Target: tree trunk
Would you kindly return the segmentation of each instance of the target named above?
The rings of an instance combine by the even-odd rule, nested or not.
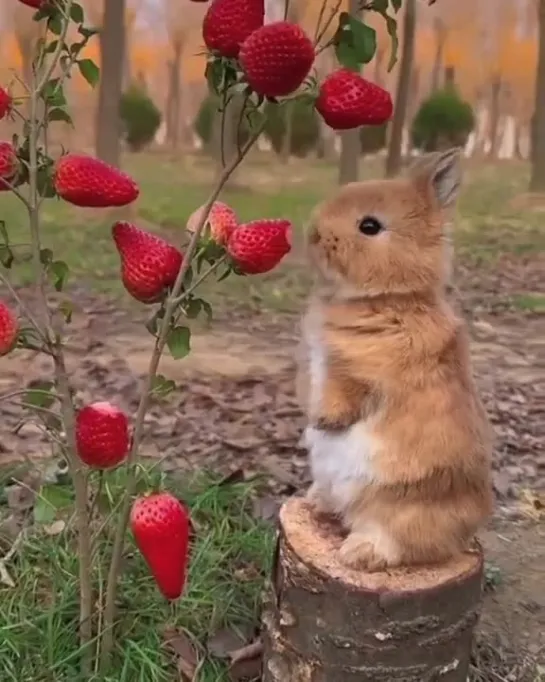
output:
[[[532,152],[531,154],[532,164],[530,184],[530,190],[536,192],[545,192],[545,0],[539,0],[539,46],[538,65],[536,79],[535,102],[535,108],[532,123],[532,133],[531,138]]]
[[[105,5],[102,30],[100,34],[101,60],[101,76],[99,90],[96,130],[96,153],[99,159],[116,166],[120,166],[120,128],[119,105],[122,91],[125,57],[125,0],[108,0]]]
[[[172,45],[173,49],[173,58],[168,63],[168,91],[166,125],[166,142],[173,151],[178,151],[180,144],[181,122],[181,92],[180,75],[183,46],[182,42],[176,42]]]
[[[443,565],[408,570],[402,569],[372,574],[346,569],[337,559],[342,536],[336,523],[316,517],[302,498],[293,498],[283,505],[280,515],[280,533],[273,575],[273,585],[264,606],[263,619],[264,659],[263,682],[437,682],[466,682],[470,661],[473,629],[478,619],[482,593],[483,559],[480,546]]]
[[[416,0],[407,0],[406,5],[403,26],[403,40],[401,60],[399,72],[393,119],[391,126],[385,170],[387,177],[391,177],[399,173],[401,169],[403,132],[407,114],[411,82],[411,77],[414,58],[414,52],[416,21]]]
[[[490,122],[489,133],[490,143],[489,158],[496,158],[498,149],[498,137],[500,117],[500,101],[502,86],[501,76],[497,75],[493,79],[491,86],[490,117]]]
[[[443,67],[443,59],[445,43],[446,33],[445,27],[442,20],[440,18],[436,18],[434,22],[434,26],[436,41],[436,49],[431,79],[431,91],[434,92],[438,90],[441,85],[440,80]]]

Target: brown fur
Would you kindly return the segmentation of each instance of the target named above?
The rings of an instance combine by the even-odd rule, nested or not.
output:
[[[308,241],[310,258],[318,273],[320,284],[310,304],[307,319],[320,315],[320,336],[325,351],[325,372],[319,404],[309,411],[309,423],[321,432],[339,433],[374,415],[373,433],[382,445],[371,461],[372,481],[353,481],[354,494],[339,507],[321,484],[312,485],[309,497],[320,508],[340,514],[350,533],[341,552],[347,563],[377,570],[390,566],[441,561],[463,550],[492,510],[490,471],[491,431],[472,378],[467,328],[449,304],[446,294],[449,272],[444,233],[444,208],[450,204],[457,188],[458,156],[454,153],[439,155],[431,164],[420,164],[408,178],[351,184],[316,209],[312,218]],[[357,228],[358,220],[367,215],[377,216],[386,226],[385,232],[375,236],[362,235]],[[305,361],[299,381],[300,396],[305,393]],[[395,547],[395,551],[382,551],[381,539]]]

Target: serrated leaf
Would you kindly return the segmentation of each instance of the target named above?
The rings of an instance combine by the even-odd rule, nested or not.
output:
[[[151,393],[155,395],[162,397],[166,397],[170,393],[176,388],[176,383],[172,380],[168,379],[162,375],[156,375],[153,379]]]
[[[93,88],[98,84],[100,77],[100,70],[96,64],[90,59],[82,59],[77,62],[80,73],[90,86]]]
[[[71,125],[73,125],[72,119],[67,111],[59,107],[55,107],[48,111],[48,121],[52,122],[56,121],[60,121],[65,122]]]
[[[190,351],[190,341],[191,335],[189,327],[177,326],[170,330],[168,334],[166,343],[173,358],[176,359],[181,359],[187,356]]]
[[[45,248],[40,250],[40,261],[42,265],[47,266],[52,262],[53,257],[53,253],[51,249]]]
[[[51,524],[55,519],[58,511],[65,509],[72,505],[73,501],[72,493],[68,487],[53,485],[42,486],[40,493],[37,497],[33,512],[34,514],[34,522],[42,524]]]
[[[84,21],[84,12],[82,6],[74,2],[71,7],[70,16],[73,22],[81,25]]]
[[[38,407],[48,408],[53,404],[55,397],[53,393],[52,393],[54,386],[52,382],[35,381],[30,389],[28,389],[24,395],[23,402],[26,404]]]
[[[69,269],[67,264],[63,261],[55,261],[51,263],[49,268],[49,272],[52,278],[54,288],[58,291],[62,291],[63,288],[69,275]]]
[[[391,47],[390,58],[387,69],[389,73],[397,62],[397,58],[399,43],[397,32],[397,22],[393,17],[385,16],[387,31],[391,39]]]

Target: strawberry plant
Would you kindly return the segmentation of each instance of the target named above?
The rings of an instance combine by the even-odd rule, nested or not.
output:
[[[227,181],[265,129],[264,110],[295,101],[315,108],[328,124],[337,129],[383,124],[393,113],[388,93],[355,73],[372,58],[376,47],[375,30],[345,13],[326,12],[325,1],[312,39],[301,27],[286,21],[264,25],[264,0],[212,0],[203,24],[203,40],[208,49],[206,77],[222,111],[233,96],[243,96],[239,128],[246,127],[245,141],[239,137],[236,153],[224,162],[222,172],[205,205],[196,208],[188,223],[183,244],[179,246],[128,222],[116,222],[111,229],[111,247],[120,254],[120,277],[128,294],[151,310],[147,327],[155,342],[148,369],[142,381],[136,415],[126,415],[117,406],[99,399],[87,405],[76,404],[70,378],[66,334],[74,314],[69,294],[70,267],[47,247],[47,223],[41,219],[44,202],[55,199],[97,210],[130,205],[138,199],[140,188],[129,175],[89,155],[70,153],[53,156],[48,145],[48,130],[59,121],[71,123],[64,85],[76,68],[92,87],[99,81],[99,68],[82,53],[97,32],[86,24],[83,7],[74,0],[18,0],[36,11],[33,19],[40,24],[42,39],[38,42],[32,66],[32,81],[25,84],[23,96],[17,96],[10,83],[0,89],[0,117],[12,117],[21,127],[11,141],[0,141],[0,191],[11,191],[24,206],[28,216],[28,254],[10,241],[9,226],[0,221],[0,280],[10,299],[0,301],[0,357],[23,348],[47,356],[53,367],[53,380],[1,395],[0,400],[18,401],[40,424],[67,465],[73,491],[63,501],[74,506],[78,565],[80,654],[83,679],[88,679],[93,670],[110,673],[116,633],[117,592],[128,528],[166,600],[178,599],[183,593],[189,553],[190,524],[188,508],[165,489],[143,492],[139,456],[150,401],[173,390],[175,383],[157,373],[160,359],[165,348],[178,360],[190,352],[192,318],[213,313],[208,302],[199,297],[199,285],[206,279],[260,275],[277,267],[290,250],[292,228],[289,220],[260,218],[240,225],[234,210],[217,199]],[[112,480],[120,466],[127,471],[123,494],[113,505],[114,512],[96,524],[96,514],[105,481]],[[36,296],[32,305],[21,298],[12,275],[13,269],[28,258],[32,261]],[[315,55],[331,46],[342,67],[319,85],[312,70]],[[392,64],[395,60],[395,15],[401,0],[372,0],[362,8],[383,15],[393,41]],[[113,537],[107,570],[94,570],[94,563],[105,560],[95,551],[97,539],[107,528]],[[50,501],[54,491],[42,489],[40,500]],[[46,505],[39,514],[50,520]]]

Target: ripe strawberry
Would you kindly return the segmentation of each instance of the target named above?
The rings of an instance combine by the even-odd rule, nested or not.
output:
[[[96,208],[122,206],[129,204],[139,196],[139,188],[131,177],[114,167],[98,159],[85,155],[69,154],[60,158],[56,164],[54,182],[57,193],[66,201],[80,207],[92,207]]]
[[[136,500],[132,506],[130,521],[135,541],[147,564],[162,594],[169,600],[177,599],[183,591],[188,561],[188,550],[190,530],[189,516],[185,507],[169,493],[156,493]]]
[[[264,273],[272,270],[291,249],[291,223],[287,220],[279,219],[275,220],[258,220],[241,225],[232,233],[227,246],[227,251],[240,271],[246,274],[255,274]]]
[[[13,312],[4,302],[0,301],[0,356],[5,355],[11,351],[15,344],[17,338],[19,327],[18,319]]]
[[[6,141],[0,141],[0,191],[8,191],[9,187],[7,183],[2,181],[5,180],[11,183],[17,172],[17,158],[15,149],[11,143]]]
[[[144,303],[154,303],[161,299],[166,290],[174,284],[183,260],[183,254],[177,248],[158,236],[142,230],[127,222],[117,222],[112,229],[113,237],[121,258],[123,283],[128,292],[137,300]]]
[[[13,102],[13,100],[9,92],[0,86],[0,120],[4,118],[11,110]]]
[[[221,56],[233,58],[238,56],[241,44],[251,33],[263,25],[265,12],[264,7],[264,0],[213,0],[204,17],[202,31],[205,44],[210,51],[215,52]]]
[[[225,247],[233,231],[238,226],[238,219],[234,210],[226,204],[217,200],[212,206],[208,216],[207,223],[209,223],[211,238],[220,245]],[[193,212],[187,222],[186,228],[190,233],[194,232],[202,217],[204,206],[201,206]]]
[[[127,416],[118,408],[107,402],[96,402],[86,406],[78,412],[76,419],[76,434],[77,452],[81,460],[89,466],[94,468],[103,469],[114,467],[124,460],[128,454],[129,446],[129,432]]]
[[[354,128],[364,125],[379,125],[389,120],[392,116],[393,106],[390,93],[379,86],[365,79],[355,72],[342,68],[327,76],[321,85],[318,98],[316,102],[316,108],[323,118],[327,125],[336,130],[341,130]]]
[[[242,44],[239,58],[248,83],[254,91],[263,96],[270,97],[285,96],[297,90],[309,73],[315,58],[314,48],[310,39],[300,26],[287,21],[280,21],[265,25],[253,32]]]
[[[46,4],[46,0],[19,0],[19,2],[28,6],[36,9],[40,9],[41,6]]]

